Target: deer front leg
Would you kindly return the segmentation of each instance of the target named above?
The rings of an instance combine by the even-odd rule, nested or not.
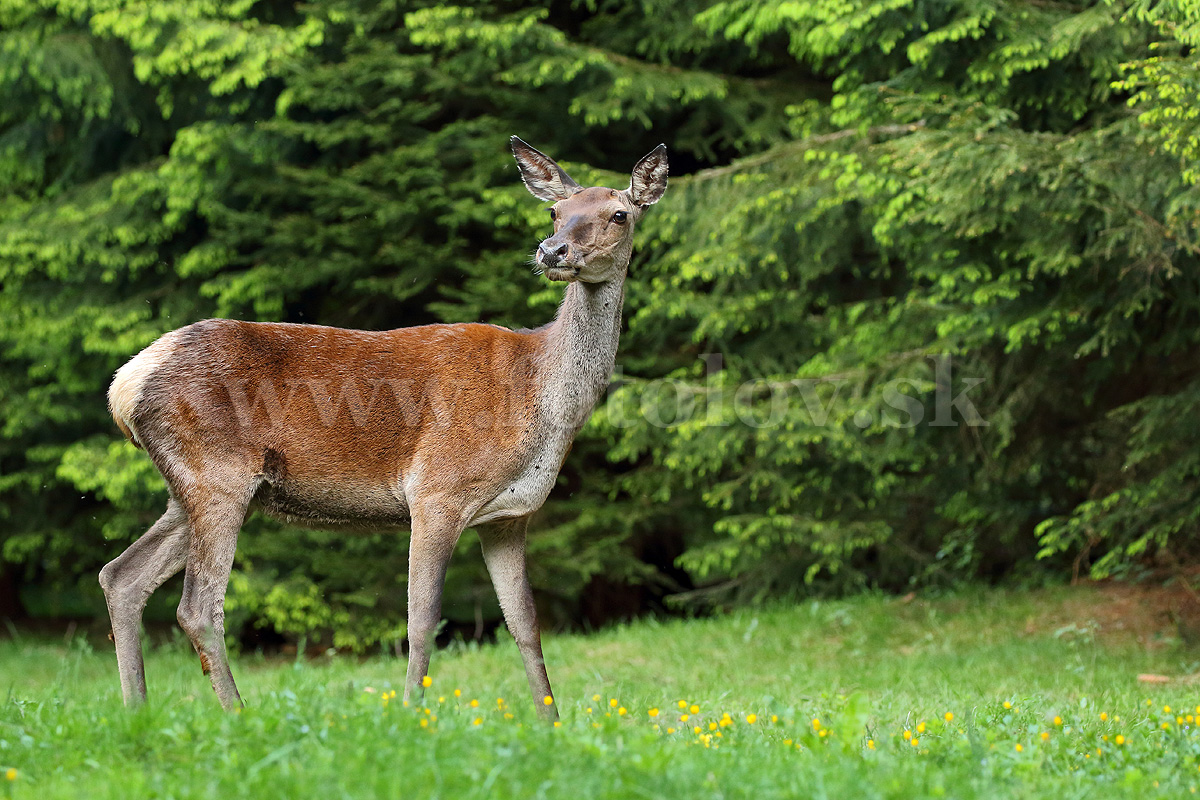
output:
[[[527,575],[525,551],[528,516],[480,526],[479,532],[484,558],[509,630],[515,639],[522,657],[534,702],[540,714],[552,722],[558,717],[544,661],[534,602]]]
[[[408,572],[408,627],[409,657],[406,676],[404,698],[406,702],[423,696],[422,679],[427,675],[436,632],[441,618],[441,601],[446,570],[453,550],[463,529],[459,516],[434,505],[428,505],[423,511],[413,513]]]

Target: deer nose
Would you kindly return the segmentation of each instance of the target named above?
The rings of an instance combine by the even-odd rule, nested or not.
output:
[[[540,244],[538,249],[539,261],[549,267],[554,267],[568,255],[570,245],[566,242],[562,242],[556,245],[548,245],[546,241]]]

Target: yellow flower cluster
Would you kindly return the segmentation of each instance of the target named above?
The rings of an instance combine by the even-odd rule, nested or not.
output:
[[[781,719],[780,714],[704,710],[700,702],[684,699],[675,700],[676,714],[661,705],[642,707],[623,705],[620,698],[594,693],[585,711],[587,728],[599,730],[608,726],[640,723],[650,725],[657,734],[680,737],[687,744],[712,749],[750,735],[777,742],[788,749],[802,752],[826,745],[858,751],[865,756],[880,749],[877,732],[871,724],[857,730],[840,717],[836,707],[827,715],[807,717],[808,724],[793,718]],[[1128,736],[1119,729],[1128,724],[1157,728],[1160,736],[1191,736],[1200,715],[1200,706],[1194,713],[1147,701],[1143,718],[1127,723],[1106,711],[1095,712],[1091,723],[1051,712],[1036,722],[1028,713],[1022,716],[1015,699],[1001,700],[1002,714],[993,710],[993,719],[1015,734],[1006,745],[992,744],[1011,748],[1012,757],[1029,758],[1030,741],[1042,745],[1034,750],[1041,753],[1077,753],[1081,767],[1086,759],[1105,759],[1105,749],[1130,747]],[[942,711],[930,719],[916,718],[892,735],[893,746],[921,756],[938,750],[939,743],[966,738],[968,725],[982,724],[975,716],[964,725],[954,711]],[[466,699],[461,689],[455,689],[448,705],[446,695],[427,701],[437,709],[459,709],[456,719],[470,728],[484,727],[490,719],[521,722],[502,696],[495,699],[494,717],[487,714],[478,699]],[[429,707],[422,707],[417,717],[420,729],[437,730],[438,718]],[[379,696],[385,710],[398,692],[367,688],[366,693]],[[558,705],[552,695],[540,698],[546,708]],[[573,726],[568,713],[567,722],[554,721],[554,728]],[[433,680],[426,675],[420,683],[428,690]],[[8,780],[15,780],[16,769],[8,770]]]

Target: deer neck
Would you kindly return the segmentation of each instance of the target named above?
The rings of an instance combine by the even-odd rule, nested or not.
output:
[[[539,368],[541,388],[541,410],[550,426],[573,436],[585,422],[607,387],[613,370],[620,332],[624,292],[624,276],[618,279],[600,283],[573,282],[568,285],[556,319],[544,330],[542,356]]]

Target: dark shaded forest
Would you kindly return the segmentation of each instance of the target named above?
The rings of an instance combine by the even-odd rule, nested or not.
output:
[[[0,617],[104,617],[96,572],[161,514],[167,492],[151,461],[123,440],[106,412],[105,391],[115,369],[162,333],[206,317],[298,321],[377,330],[447,320],[533,327],[552,319],[562,290],[530,271],[528,258],[550,221],[521,185],[506,144],[513,133],[556,158],[582,183],[626,186],[629,166],[661,141],[671,150],[671,190],[638,229],[616,376],[530,531],[531,579],[548,625],[578,627],[654,611],[692,611],[797,594],[940,587],[963,582],[1175,575],[1194,559],[1200,500],[1200,306],[1197,107],[1200,12],[1183,0],[1082,3],[1023,0],[845,3],[766,0],[506,3],[36,0],[0,4],[0,494]],[[359,536],[298,530],[255,517],[243,531],[229,598],[228,629],[362,650],[403,637],[406,534]],[[444,611],[467,637],[500,619],[475,538],[466,535],[450,568]],[[173,618],[168,595],[152,604],[151,617]]]

